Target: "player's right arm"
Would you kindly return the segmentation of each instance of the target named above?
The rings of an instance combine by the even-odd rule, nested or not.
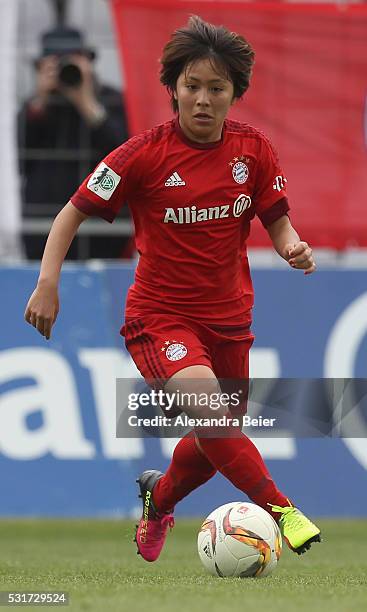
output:
[[[58,287],[61,268],[72,241],[80,225],[88,216],[68,202],[56,217],[51,228],[46,244],[42,260],[38,282],[27,304],[25,312],[25,320],[37,329],[46,339],[50,339],[52,327],[56,320],[59,309]]]
[[[42,260],[38,283],[26,307],[25,316],[26,321],[35,327],[46,339],[50,338],[52,327],[56,320],[59,308],[58,293],[58,285],[62,265],[71,243],[82,221],[91,216],[96,216],[112,223],[124,202],[129,199],[130,195],[137,194],[143,189],[145,157],[140,155],[146,144],[149,145],[149,137],[144,134],[132,138],[106,156],[95,169],[93,173],[87,176],[68,203],[56,217],[49,235]],[[142,156],[142,163],[138,162]]]

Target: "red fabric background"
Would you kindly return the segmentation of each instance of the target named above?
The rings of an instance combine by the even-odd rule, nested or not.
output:
[[[162,48],[173,30],[186,23],[190,14],[196,14],[213,23],[221,24],[244,35],[252,44],[256,53],[256,63],[251,86],[244,98],[232,110],[230,116],[259,128],[269,136],[278,151],[283,168],[288,179],[288,191],[293,221],[302,238],[314,246],[329,246],[341,249],[350,246],[367,246],[367,163],[365,113],[367,86],[367,6],[357,6],[270,4],[207,0],[110,0],[125,72],[128,109],[132,134],[171,118],[168,94],[158,81],[159,59]],[[250,242],[251,246],[269,246],[269,239],[259,223],[254,223]]]

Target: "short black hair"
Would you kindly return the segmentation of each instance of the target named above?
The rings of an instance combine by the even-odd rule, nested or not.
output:
[[[249,86],[255,54],[250,44],[240,35],[227,29],[223,26],[217,26],[206,22],[198,16],[191,16],[186,27],[178,29],[172,34],[171,38],[164,48],[161,61],[160,82],[165,85],[171,96],[171,103],[174,111],[178,112],[178,105],[174,95],[178,78],[185,68],[194,62],[201,59],[208,59],[213,62],[213,67],[233,83],[234,89],[234,98],[241,98]]]

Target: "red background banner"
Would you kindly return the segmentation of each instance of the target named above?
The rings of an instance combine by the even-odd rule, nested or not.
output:
[[[198,14],[208,21],[225,26],[244,35],[255,48],[256,62],[251,86],[244,98],[233,107],[229,117],[246,122],[264,131],[277,149],[287,180],[292,219],[302,238],[315,247],[329,246],[339,249],[358,246],[367,247],[367,224],[366,205],[367,183],[366,116],[367,75],[367,6],[270,4],[207,0],[111,0],[118,41],[125,71],[127,103],[132,135],[172,117],[168,94],[159,83],[159,60],[162,49],[172,31],[186,23],[190,14]],[[253,246],[269,246],[269,239],[259,223],[254,222],[249,243]]]

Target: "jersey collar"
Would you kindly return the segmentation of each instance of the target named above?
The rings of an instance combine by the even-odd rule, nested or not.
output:
[[[223,143],[225,128],[225,122],[222,131],[221,139],[215,142],[201,143],[192,140],[187,137],[184,133],[179,123],[179,118],[178,116],[173,120],[174,124],[175,132],[179,139],[187,145],[192,148],[199,149],[211,149],[219,147]]]

